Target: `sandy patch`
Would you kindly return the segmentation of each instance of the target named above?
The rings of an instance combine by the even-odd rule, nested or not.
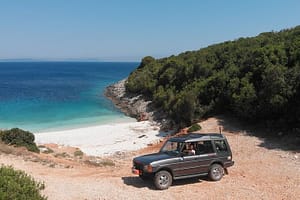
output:
[[[159,131],[159,128],[148,121],[141,122],[136,122],[124,123],[110,124],[88,127],[69,130],[39,133],[35,133],[36,142],[40,144],[57,143],[55,144],[70,146],[79,148],[88,155],[98,156],[102,156],[114,154],[116,152],[134,151],[143,148],[152,143],[156,143],[166,135],[167,133]]]

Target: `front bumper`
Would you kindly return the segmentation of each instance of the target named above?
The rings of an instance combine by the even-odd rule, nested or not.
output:
[[[224,168],[227,168],[233,166],[235,162],[233,161],[229,161],[224,163]]]
[[[142,171],[138,169],[137,169],[134,167],[133,166],[131,170],[133,174],[137,175],[141,175],[142,173]]]

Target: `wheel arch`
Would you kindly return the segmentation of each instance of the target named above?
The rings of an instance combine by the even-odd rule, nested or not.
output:
[[[161,171],[168,171],[171,175],[174,180],[174,177],[173,170],[167,167],[162,167],[158,169],[155,173],[155,174]]]
[[[210,163],[210,167],[215,164],[219,164],[220,165],[224,168],[224,166],[223,162],[222,162],[218,160],[214,161]]]

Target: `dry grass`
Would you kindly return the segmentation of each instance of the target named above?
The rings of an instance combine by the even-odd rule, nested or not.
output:
[[[110,159],[88,159],[90,160],[85,160],[84,163],[91,166],[100,167],[114,167],[115,165],[114,161]]]
[[[11,154],[14,152],[14,148],[5,144],[4,143],[0,141],[0,153]]]
[[[31,155],[31,151],[30,153],[25,147],[17,147],[10,145],[8,145],[4,143],[1,140],[0,142],[0,153],[9,154],[20,156],[26,156]]]
[[[53,156],[56,157],[69,158],[70,156],[68,153],[64,152],[60,153],[57,153]]]

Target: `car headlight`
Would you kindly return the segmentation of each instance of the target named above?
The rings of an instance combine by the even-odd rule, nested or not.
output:
[[[153,171],[153,169],[151,165],[149,164],[150,165],[145,165],[143,169],[144,171],[149,172],[149,173]]]

